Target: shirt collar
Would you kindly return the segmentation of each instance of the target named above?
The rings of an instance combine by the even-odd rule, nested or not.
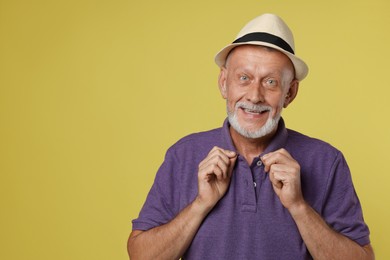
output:
[[[278,125],[278,128],[275,134],[270,143],[266,148],[263,153],[259,155],[260,157],[264,154],[275,151],[281,148],[285,147],[286,141],[287,143],[288,132],[285,126],[285,124],[283,118],[280,118]],[[223,148],[230,150],[238,152],[237,151],[232,140],[229,129],[230,128],[230,124],[227,118],[226,118],[223,124],[222,131],[222,143],[223,143],[225,147]]]

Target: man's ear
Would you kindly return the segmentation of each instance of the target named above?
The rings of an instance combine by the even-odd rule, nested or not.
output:
[[[288,91],[286,95],[283,107],[286,108],[296,97],[298,92],[299,86],[299,81],[295,79],[290,83],[290,86]]]
[[[218,79],[218,83],[220,92],[223,98],[226,99],[227,97],[226,77],[227,72],[225,67],[221,67]]]

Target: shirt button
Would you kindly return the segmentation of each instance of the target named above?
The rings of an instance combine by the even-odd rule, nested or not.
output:
[[[257,163],[257,166],[262,166],[262,164],[263,164],[261,160],[260,159]]]

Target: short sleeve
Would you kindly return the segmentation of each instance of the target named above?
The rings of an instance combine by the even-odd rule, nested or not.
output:
[[[369,229],[364,220],[361,205],[353,185],[349,168],[345,159],[341,153],[339,152],[336,157],[329,176],[326,192],[323,202],[323,209],[322,214],[325,220],[333,229],[355,241],[362,246],[366,245],[370,243],[369,234]]]
[[[144,231],[164,224],[168,222],[173,218],[174,218],[178,211],[179,192],[175,192],[175,187],[179,186],[176,180],[175,175],[177,166],[177,162],[175,154],[172,148],[167,151],[164,160],[157,173],[151,189],[141,210],[138,218],[133,220],[133,230],[142,230]]]

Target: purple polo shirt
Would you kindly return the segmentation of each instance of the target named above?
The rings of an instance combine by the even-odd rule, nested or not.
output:
[[[238,156],[228,191],[204,220],[190,246],[182,258],[186,259],[312,259],[288,210],[284,208],[274,191],[269,179],[259,158],[261,154],[249,165],[241,155]],[[341,152],[324,142],[285,128],[283,119],[281,119],[275,136],[264,152],[264,154],[284,147],[301,166],[301,184],[304,198],[325,220],[332,228],[361,245],[369,244],[369,230],[363,219],[361,206],[353,186],[349,169]],[[133,230],[147,230],[168,222],[196,198],[198,165],[214,146],[236,151],[229,132],[229,124],[226,119],[222,128],[187,136],[169,148],[138,218],[133,221]]]

